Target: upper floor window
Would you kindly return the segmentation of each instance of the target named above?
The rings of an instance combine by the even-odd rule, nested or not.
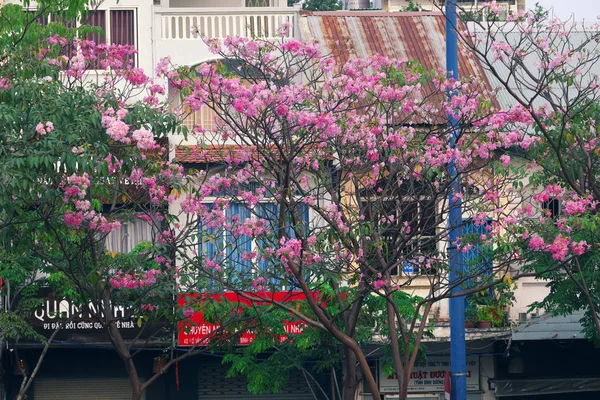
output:
[[[271,202],[265,202],[259,203],[252,207],[236,202],[230,202],[225,210],[225,217],[226,221],[224,229],[199,227],[199,250],[202,255],[220,266],[224,272],[226,279],[236,281],[240,283],[251,282],[254,278],[261,277],[270,285],[282,290],[291,288],[292,283],[286,275],[281,273],[275,256],[265,256],[265,249],[274,247],[277,241],[275,237],[278,226],[279,208],[278,204]],[[263,219],[270,233],[257,239],[232,233],[232,224],[242,223],[249,219]],[[303,204],[298,206],[295,216],[300,221],[294,221],[292,217],[288,214],[286,224],[286,236],[295,237],[295,227],[307,232],[309,221],[309,208]],[[214,204],[205,204],[210,209]],[[213,286],[212,290],[218,289]]]
[[[561,212],[561,205],[560,200],[556,199],[551,199],[549,200],[541,203],[542,211],[543,215],[546,217],[552,218],[556,218],[560,216]]]
[[[437,245],[436,230],[438,218],[435,202],[426,197],[420,198],[409,197],[405,199],[400,196],[396,199],[376,199],[363,201],[361,212],[373,229],[377,231],[383,241],[382,248],[386,263],[393,263],[392,256],[401,258],[399,265],[390,270],[391,276],[406,275],[432,274],[436,272],[430,260],[437,255]],[[399,235],[409,238],[406,242]],[[397,252],[402,247],[401,253]]]
[[[101,28],[103,33],[89,33],[82,39],[93,41],[98,44],[130,45],[137,49],[137,31],[136,10],[132,9],[122,9],[103,10],[97,10],[89,11],[78,23],[74,20],[67,21],[63,19],[58,15],[52,14],[35,18],[35,22],[43,26],[47,26],[49,22],[61,22],[69,28],[77,28],[83,25]],[[99,65],[93,65],[93,69],[101,69]],[[31,11],[32,15],[35,12]]]
[[[215,120],[216,114],[212,109],[205,105],[203,105],[199,111],[193,112],[185,116],[182,123],[189,131],[193,130],[195,125],[199,126],[206,131],[210,132],[214,130]]]

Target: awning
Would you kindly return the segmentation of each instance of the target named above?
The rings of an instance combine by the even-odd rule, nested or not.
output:
[[[492,380],[495,387],[495,397],[516,396],[545,395],[546,394],[567,393],[590,392],[600,391],[600,377],[593,377],[591,378],[578,378],[564,379],[560,378],[546,379],[530,379],[508,380]]]
[[[584,315],[584,311],[579,311],[572,314],[564,316],[553,316],[549,314],[545,314],[539,317],[534,318],[527,322],[516,326],[513,330],[512,341],[543,340],[561,340],[584,339],[583,329],[580,321]]]

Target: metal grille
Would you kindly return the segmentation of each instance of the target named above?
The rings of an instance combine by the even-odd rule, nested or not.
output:
[[[132,397],[132,390],[128,379],[124,378],[37,378],[34,382],[34,400],[63,400],[67,399],[88,400],[130,400]],[[144,394],[143,399],[146,399]]]
[[[219,364],[205,364],[200,366],[199,371],[198,400],[215,400],[213,399],[225,400],[314,400],[314,398],[304,376],[304,374],[300,371],[291,376],[283,392],[275,394],[270,394],[252,395],[247,390],[247,383],[246,379],[240,376],[233,378],[225,378],[227,367]]]

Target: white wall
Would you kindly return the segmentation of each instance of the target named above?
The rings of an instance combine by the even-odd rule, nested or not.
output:
[[[527,313],[530,305],[534,302],[543,300],[549,293],[549,289],[546,285],[546,282],[541,280],[537,280],[531,277],[518,279],[518,287],[515,291],[515,297],[516,299],[514,305],[511,307],[509,315],[510,319],[517,321],[520,313]],[[528,318],[531,316],[528,312]]]

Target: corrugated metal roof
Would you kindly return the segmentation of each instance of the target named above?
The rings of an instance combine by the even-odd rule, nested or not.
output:
[[[340,65],[355,57],[363,58],[377,54],[395,59],[409,59],[417,61],[428,69],[445,69],[445,17],[440,13],[432,12],[301,12],[300,27],[303,38],[315,38],[322,48],[330,52]],[[491,92],[491,86],[478,60],[471,54],[462,54],[459,43],[459,76],[480,77],[486,89]]]
[[[177,146],[175,153],[175,158],[178,162],[186,164],[188,163],[203,164],[223,163],[227,160],[239,159],[242,154],[246,155],[250,152],[251,153],[250,157],[253,159],[258,159],[258,153],[255,149],[249,150],[237,145],[217,145],[201,146],[197,145]]]
[[[580,339],[584,339],[582,328],[580,321],[585,311],[581,311],[565,316],[553,316],[549,314],[545,314],[539,317],[532,319],[526,323],[516,326],[513,331],[512,340],[518,341],[531,340],[557,340]]]

